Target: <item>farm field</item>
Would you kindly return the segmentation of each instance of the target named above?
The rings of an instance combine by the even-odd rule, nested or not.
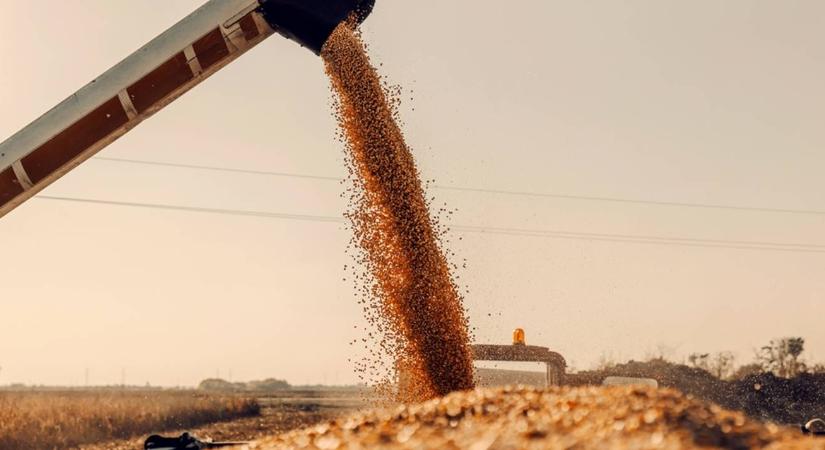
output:
[[[194,428],[176,428],[163,430],[161,434],[175,437],[186,431],[201,439],[211,439],[215,441],[239,441],[256,440],[269,436],[314,425],[324,421],[332,420],[367,406],[360,391],[329,389],[322,388],[309,390],[289,390],[257,394],[255,398],[261,407],[261,415],[218,422]],[[114,440],[78,447],[84,450],[124,450],[141,449],[146,435],[129,439]]]
[[[122,390],[83,390],[45,391],[0,391],[0,448],[8,450],[18,449],[73,448],[94,443],[136,437],[142,437],[161,430],[196,427],[206,424],[259,415],[261,410],[260,404],[254,398],[234,395],[206,394],[198,391]]]

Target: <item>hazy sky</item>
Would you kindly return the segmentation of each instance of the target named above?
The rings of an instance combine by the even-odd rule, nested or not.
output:
[[[365,28],[372,55],[390,81],[405,87],[404,126],[424,176],[448,186],[674,202],[825,211],[825,125],[825,1],[724,1],[379,0]],[[348,231],[335,224],[79,204],[34,199],[0,221],[0,383],[82,384],[88,367],[92,384],[118,383],[124,370],[128,383],[191,384],[217,373],[239,380],[276,376],[298,383],[355,381],[349,359],[359,352],[348,344],[363,323],[351,284],[343,281]],[[678,359],[691,352],[733,350],[744,363],[769,339],[792,334],[806,337],[812,358],[825,360],[825,215],[664,206],[433,190],[437,202],[459,210],[451,224],[606,234],[819,245],[819,253],[713,248],[542,237],[453,232],[451,248],[469,264],[460,274],[479,341],[507,343],[513,327],[526,327],[528,343],[551,346],[580,368],[592,365],[602,354],[637,359],[663,345]],[[327,176],[344,176],[343,155],[330,114],[328,84],[319,58],[276,35],[102,152],[100,156]],[[74,0],[70,2],[0,0],[0,140],[10,135],[197,7],[202,0]],[[47,195],[341,217],[346,206],[338,182],[144,166],[92,160],[46,190]]]

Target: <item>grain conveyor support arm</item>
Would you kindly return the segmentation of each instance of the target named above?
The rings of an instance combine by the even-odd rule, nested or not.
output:
[[[276,32],[299,43],[318,55],[325,41],[338,24],[352,16],[362,22],[371,11],[375,0],[211,0],[27,126],[0,144],[0,217],[2,217],[213,74]]]

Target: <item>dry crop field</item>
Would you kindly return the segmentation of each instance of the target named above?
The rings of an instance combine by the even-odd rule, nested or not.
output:
[[[255,393],[261,408],[261,415],[252,417],[214,423],[203,426],[164,430],[163,435],[176,436],[185,431],[201,439],[211,438],[217,441],[245,441],[256,440],[336,419],[366,408],[370,402],[366,397],[369,393],[352,389],[320,388],[307,388]],[[146,435],[131,439],[110,441],[81,446],[81,450],[133,450],[141,448]]]
[[[260,406],[255,399],[229,395],[216,395],[190,391],[148,391],[88,390],[84,391],[22,391],[0,392],[0,449],[27,449],[68,448],[90,443],[144,436],[162,430],[185,428],[259,414]]]

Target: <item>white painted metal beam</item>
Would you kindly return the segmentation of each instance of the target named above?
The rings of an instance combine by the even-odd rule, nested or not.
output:
[[[0,172],[5,170],[103,104],[177,54],[220,25],[225,31],[238,25],[232,21],[240,20],[244,14],[254,10],[258,5],[258,0],[210,0],[200,8],[65,100],[23,129],[0,144]]]
[[[17,133],[0,144],[0,218],[107,146],[149,117],[274,33],[258,11],[258,0],[211,0],[203,6]],[[180,60],[185,61],[186,73],[180,73]]]

